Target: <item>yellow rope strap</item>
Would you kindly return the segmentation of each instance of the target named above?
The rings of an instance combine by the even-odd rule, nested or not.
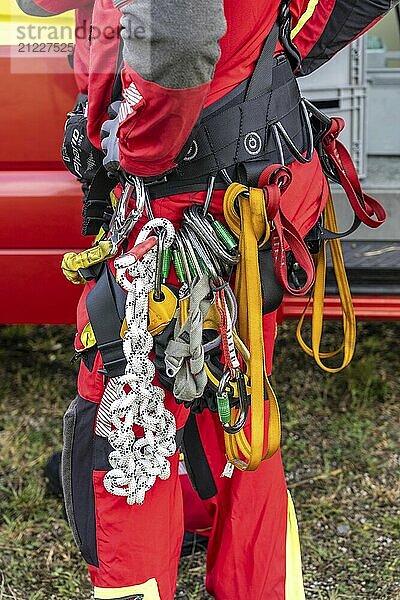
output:
[[[241,470],[255,470],[262,460],[269,458],[278,450],[280,443],[280,421],[279,410],[276,398],[265,371],[263,331],[262,322],[262,301],[258,254],[258,248],[268,241],[270,231],[266,211],[263,190],[255,188],[249,188],[237,183],[232,183],[227,190],[224,199],[224,214],[226,222],[239,241],[239,250],[241,258],[236,272],[235,293],[238,303],[238,334],[249,348],[250,354],[246,372],[251,382],[251,438],[249,442],[243,429],[237,434],[224,434],[228,460]],[[266,396],[269,402],[269,417],[267,431],[267,440],[265,452],[265,402]],[[235,422],[236,409],[231,410],[231,423]],[[236,211],[235,204],[237,199],[239,206],[239,212]]]
[[[344,369],[351,361],[354,353],[356,337],[356,323],[354,309],[345,269],[340,239],[329,240],[335,277],[337,282],[342,310],[343,332],[343,342],[339,348],[330,352],[321,352],[320,348],[323,329],[323,321],[326,269],[326,242],[322,244],[317,259],[316,278],[312,297],[308,303],[299,321],[296,334],[299,344],[308,355],[313,356],[320,368],[329,373],[337,373]],[[324,211],[324,226],[332,231],[338,231],[334,207],[331,192]],[[302,330],[305,319],[306,312],[310,303],[313,299],[311,324],[312,332],[311,348],[307,345],[302,336]],[[328,367],[322,359],[330,358],[338,354],[343,351],[343,360],[341,365],[337,367]]]

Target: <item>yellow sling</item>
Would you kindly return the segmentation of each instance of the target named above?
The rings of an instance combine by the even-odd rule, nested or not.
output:
[[[260,276],[258,258],[258,248],[268,241],[270,231],[266,211],[263,190],[255,188],[249,188],[237,183],[232,183],[227,190],[224,199],[224,214],[226,222],[239,241],[239,250],[241,257],[236,273],[235,293],[238,303],[238,334],[249,348],[250,354],[246,372],[251,382],[251,407],[250,440],[248,440],[244,428],[237,434],[224,434],[228,460],[241,470],[256,470],[262,460],[269,458],[278,450],[280,443],[280,421],[279,410],[276,398],[265,371],[263,331],[262,324],[262,302]],[[265,450],[265,400],[269,400],[269,416],[267,428],[267,446]],[[232,409],[232,422],[235,422],[235,409]],[[239,205],[239,213],[235,208],[236,200]]]
[[[323,327],[323,321],[326,271],[326,242],[322,243],[317,259],[316,277],[312,299],[312,312],[311,325],[312,331],[310,348],[303,339],[302,333],[306,312],[311,300],[307,304],[299,321],[296,334],[299,344],[306,353],[314,358],[320,368],[330,373],[337,373],[344,369],[351,361],[354,353],[356,337],[356,323],[354,309],[345,269],[340,239],[331,239],[329,241],[334,271],[338,287],[342,310],[343,330],[343,343],[337,350],[330,352],[320,352]],[[334,232],[338,231],[332,196],[330,192],[324,212],[324,224],[326,228]],[[342,364],[337,367],[330,367],[322,361],[338,354],[343,350],[343,357]]]

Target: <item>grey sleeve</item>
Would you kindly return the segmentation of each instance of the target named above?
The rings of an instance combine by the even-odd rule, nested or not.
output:
[[[47,11],[43,9],[39,6],[32,0],[16,0],[19,7],[23,12],[31,16],[41,17],[45,17],[54,16],[54,14]]]
[[[226,26],[222,0],[134,0],[126,4],[123,0],[114,0],[114,5],[121,10],[122,37],[124,42],[123,54],[125,62],[143,78],[165,87],[178,89],[198,86],[211,80],[220,55],[219,40],[225,32]]]

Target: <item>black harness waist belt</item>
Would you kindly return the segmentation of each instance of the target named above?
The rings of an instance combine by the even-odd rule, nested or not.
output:
[[[208,177],[226,170],[232,179],[251,185],[257,185],[256,177],[269,163],[289,164],[296,159],[308,162],[311,158],[313,148],[312,133],[308,113],[303,103],[296,79],[285,54],[272,58],[271,45],[275,47],[277,36],[275,27],[265,44],[252,76],[221,99],[204,109],[193,133],[192,143],[186,155],[178,162],[178,166],[161,181],[149,184],[150,195],[153,199],[176,193],[201,190],[207,187]],[[217,187],[224,187],[222,176],[217,182]]]

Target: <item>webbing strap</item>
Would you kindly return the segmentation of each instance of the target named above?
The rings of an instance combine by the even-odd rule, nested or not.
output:
[[[345,191],[356,217],[363,223],[372,228],[377,228],[385,222],[386,218],[386,213],[382,205],[374,198],[364,193],[361,186],[353,161],[349,153],[343,144],[337,139],[340,133],[344,128],[345,124],[343,119],[338,117],[331,118],[331,124],[324,136],[322,142],[323,148],[334,166],[340,183]]]
[[[303,295],[309,291],[313,285],[315,277],[315,270],[313,260],[306,244],[300,234],[284,213],[280,205],[281,196],[291,184],[292,176],[288,169],[279,165],[269,165],[262,173],[259,179],[259,185],[263,190],[268,218],[271,225],[271,231],[270,240],[275,273],[279,284],[292,295]],[[290,284],[288,275],[285,245],[289,247],[296,261],[303,270],[306,276],[304,284],[299,287],[295,287]]]
[[[251,76],[245,96],[245,101],[254,99],[271,89],[272,85],[273,77],[274,52],[278,41],[279,32],[279,28],[276,23],[272,28],[266,39],[260,55],[255,66],[253,73]]]
[[[125,316],[125,305],[126,294],[116,282],[107,264],[105,264],[96,284],[89,293],[86,299],[86,306],[88,314],[97,342],[97,346],[102,358],[104,367],[108,377],[116,377],[125,374],[126,360],[123,350],[123,341],[120,334],[121,330],[121,326]]]
[[[334,271],[338,287],[342,310],[343,332],[343,342],[339,348],[330,352],[320,352],[323,329],[324,304],[326,269],[326,242],[322,243],[317,260],[316,279],[312,298],[308,302],[299,321],[296,334],[299,344],[306,353],[314,358],[319,367],[328,373],[337,373],[344,369],[351,361],[354,353],[356,337],[356,320],[349,286],[346,274],[340,240],[331,238],[328,242],[330,246]],[[332,231],[338,231],[334,207],[331,192],[324,211],[324,224]],[[302,331],[307,310],[310,304],[313,300],[311,325],[312,329],[312,339],[310,348],[303,339]],[[324,359],[330,358],[343,351],[343,357],[342,364],[337,367],[329,367],[324,363]]]
[[[262,461],[272,456],[280,446],[280,419],[277,401],[265,371],[262,313],[262,301],[258,255],[258,248],[268,240],[270,231],[265,205],[263,189],[249,188],[237,183],[232,183],[227,190],[224,199],[224,214],[227,224],[239,239],[239,250],[241,257],[236,273],[235,292],[238,303],[238,320],[237,325],[239,336],[248,344],[250,356],[247,366],[251,384],[251,434],[249,442],[243,429],[237,434],[224,434],[228,460],[241,470],[255,470]],[[265,444],[265,399],[269,400],[269,409],[267,433],[267,439]],[[236,421],[236,409],[231,409],[231,424]],[[235,201],[239,202],[240,215],[235,208]]]

